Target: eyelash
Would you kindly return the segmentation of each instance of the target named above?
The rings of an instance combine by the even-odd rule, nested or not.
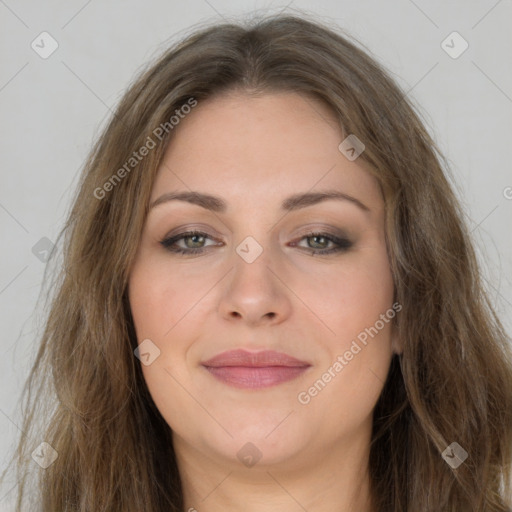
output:
[[[162,240],[160,243],[164,248],[170,252],[186,256],[187,255],[193,255],[203,253],[206,248],[198,248],[186,249],[179,247],[172,247],[177,241],[194,236],[200,236],[211,240],[207,233],[196,231],[187,231]],[[302,236],[301,240],[309,238],[318,237],[324,238],[331,242],[335,243],[338,247],[327,249],[316,250],[314,249],[304,249],[313,256],[316,254],[325,255],[347,251],[353,244],[351,241],[345,238],[340,238],[328,233],[320,232],[309,232]]]

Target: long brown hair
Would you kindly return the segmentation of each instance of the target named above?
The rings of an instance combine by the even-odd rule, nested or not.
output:
[[[512,359],[509,340],[487,299],[461,210],[446,177],[446,164],[407,97],[360,45],[331,27],[294,16],[273,16],[242,24],[232,23],[203,27],[166,52],[131,85],[88,158],[71,212],[60,237],[63,241],[63,270],[51,287],[53,292],[39,349],[24,390],[25,416],[16,456],[19,482],[17,510],[21,512],[34,465],[30,455],[40,442],[45,441],[59,454],[51,466],[39,471],[39,487],[32,495],[43,512],[137,511],[166,512],[183,509],[180,478],[173,451],[170,429],[151,400],[134,350],[137,346],[126,290],[130,269],[140,239],[154,177],[174,130],[180,129],[170,118],[183,107],[232,89],[256,95],[287,90],[323,101],[334,111],[345,134],[355,134],[366,146],[361,158],[368,162],[382,189],[386,207],[386,235],[397,300],[403,307],[395,325],[403,352],[393,359],[385,387],[375,409],[370,458],[371,485],[375,510],[395,512],[416,511],[493,512],[510,510],[512,445]],[[469,454],[456,469],[441,454],[455,442]],[[151,141],[156,143],[142,159],[129,160]]]

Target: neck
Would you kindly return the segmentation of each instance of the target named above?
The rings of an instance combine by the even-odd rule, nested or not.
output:
[[[175,437],[174,443],[179,465],[185,506],[184,510],[190,512],[206,510],[210,512],[224,512],[244,510],[244,512],[264,512],[268,511],[295,512],[302,509],[311,512],[372,512],[370,485],[368,470],[369,444],[358,440],[335,447],[331,446],[323,452],[300,454],[280,463],[267,466],[256,465],[250,468],[241,468],[239,463],[207,456],[185,443],[183,439]]]

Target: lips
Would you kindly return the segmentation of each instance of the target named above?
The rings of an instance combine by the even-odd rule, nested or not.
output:
[[[309,363],[300,360],[281,352],[272,351],[250,352],[240,349],[224,352],[201,364],[208,367],[232,367],[236,366],[251,367],[267,367],[271,366],[292,367],[296,367],[309,366]]]
[[[205,368],[216,378],[224,383],[235,387],[255,389],[268,387],[289,381],[296,378],[303,373],[311,366],[308,362],[302,361],[282,352],[271,351],[249,352],[241,349],[224,352],[202,363]]]

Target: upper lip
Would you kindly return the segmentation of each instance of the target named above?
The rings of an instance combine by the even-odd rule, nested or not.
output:
[[[273,366],[296,367],[301,367],[310,366],[310,364],[295,358],[285,353],[270,350],[266,350],[257,352],[251,352],[240,349],[235,349],[221,353],[202,363],[203,366],[210,367],[268,367]]]

